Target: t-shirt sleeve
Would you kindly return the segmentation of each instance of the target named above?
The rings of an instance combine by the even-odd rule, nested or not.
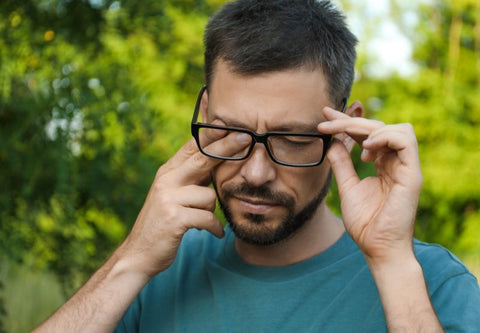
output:
[[[446,332],[480,332],[480,291],[477,279],[457,257],[442,246],[415,241],[415,246],[417,257],[423,269],[431,300],[438,317],[443,327]]]
[[[138,295],[135,300],[131,304],[125,313],[113,333],[122,333],[127,332],[131,333],[134,332],[138,332],[139,323],[140,309],[140,303]]]
[[[435,291],[431,297],[435,309],[443,327],[446,332],[480,332],[480,292],[477,280],[472,274],[466,272],[449,278]]]

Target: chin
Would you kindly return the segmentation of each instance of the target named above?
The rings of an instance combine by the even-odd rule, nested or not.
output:
[[[250,214],[243,214],[239,217],[222,208],[228,223],[237,238],[249,244],[261,246],[267,246],[276,244],[290,237],[305,224],[306,220],[301,220],[295,219],[293,214],[288,214],[274,218],[268,218],[264,215]]]
[[[261,246],[268,246],[273,245],[281,241],[290,236],[290,234],[286,235],[278,229],[272,229],[267,227],[263,225],[253,224],[247,226],[243,224],[239,225],[235,223],[229,222],[229,224],[236,237],[242,241],[249,244]]]

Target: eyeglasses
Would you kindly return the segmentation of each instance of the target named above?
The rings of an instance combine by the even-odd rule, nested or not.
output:
[[[243,160],[249,157],[256,143],[262,143],[265,147],[271,159],[275,162],[281,165],[295,167],[309,167],[316,166],[322,163],[325,157],[326,153],[332,142],[332,135],[326,135],[311,133],[271,132],[260,134],[254,132],[246,129],[220,126],[198,122],[199,109],[202,97],[207,87],[203,86],[200,91],[197,100],[191,124],[191,132],[196,141],[199,150],[205,155],[214,158],[225,160]],[[220,146],[225,147],[222,153]],[[219,145],[219,141],[224,143]]]

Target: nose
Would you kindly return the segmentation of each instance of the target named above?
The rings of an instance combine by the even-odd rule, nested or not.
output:
[[[276,175],[275,163],[271,160],[265,147],[263,144],[256,144],[253,149],[251,154],[243,163],[241,170],[241,176],[252,185],[259,186],[270,182],[275,179]]]

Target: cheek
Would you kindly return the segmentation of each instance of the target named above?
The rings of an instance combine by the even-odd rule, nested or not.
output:
[[[328,174],[329,166],[323,163],[322,165],[311,168],[300,168],[293,170],[287,174],[284,174],[283,181],[289,190],[293,192],[298,204],[302,206],[306,202],[310,201],[313,197],[317,195],[325,183]]]
[[[220,191],[224,184],[228,183],[230,181],[234,180],[235,177],[239,175],[240,166],[241,162],[235,161],[225,161],[218,165],[213,171],[213,179],[216,185],[218,190]]]

